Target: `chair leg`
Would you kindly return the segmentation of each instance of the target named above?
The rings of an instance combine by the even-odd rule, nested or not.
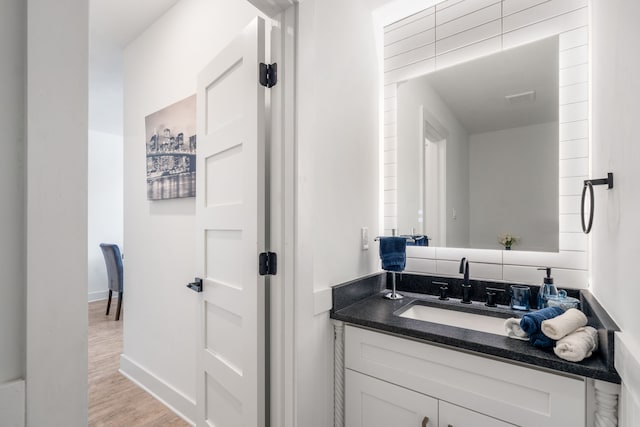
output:
[[[106,311],[106,315],[110,315],[109,314],[112,298],[112,290],[109,290],[108,298],[108,302]]]
[[[116,315],[116,319],[114,320],[118,321],[120,317],[122,303],[123,297],[123,292],[119,292],[118,299],[118,303]]]

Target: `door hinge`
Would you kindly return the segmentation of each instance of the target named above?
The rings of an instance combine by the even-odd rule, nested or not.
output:
[[[270,88],[277,84],[277,63],[270,64],[260,63],[260,77],[259,75],[260,84],[265,87]]]
[[[263,276],[266,275],[276,275],[277,271],[277,254],[273,252],[264,252],[259,254],[259,274]]]

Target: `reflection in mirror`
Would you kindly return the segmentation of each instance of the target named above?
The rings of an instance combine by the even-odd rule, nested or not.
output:
[[[431,239],[429,245],[465,248],[504,249],[499,241],[500,235],[509,234],[517,237],[513,250],[557,252],[559,236],[559,211],[558,44],[558,37],[553,37],[427,74],[398,84],[397,95],[398,116],[397,175],[398,229],[400,233],[426,234]]]

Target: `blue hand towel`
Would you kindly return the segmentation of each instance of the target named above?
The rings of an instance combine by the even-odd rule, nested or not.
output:
[[[531,313],[525,314],[520,321],[520,326],[523,331],[529,335],[529,340],[535,347],[544,348],[550,348],[554,346],[555,340],[552,339],[543,334],[541,330],[541,325],[542,321],[554,318],[564,313],[563,309],[559,307],[549,307]]]
[[[382,263],[383,270],[400,272],[404,270],[406,263],[406,237],[380,237],[379,253]]]

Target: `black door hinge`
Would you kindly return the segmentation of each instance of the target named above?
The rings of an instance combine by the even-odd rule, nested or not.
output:
[[[277,63],[270,64],[260,63],[260,77],[259,75],[260,84],[265,87],[270,88],[277,84]]]
[[[204,291],[203,290],[203,280],[200,278],[195,278],[195,281],[188,284],[187,287],[192,290],[199,293]]]
[[[272,252],[264,252],[259,254],[259,273],[261,276],[268,275],[276,275],[277,271],[277,254]]]

